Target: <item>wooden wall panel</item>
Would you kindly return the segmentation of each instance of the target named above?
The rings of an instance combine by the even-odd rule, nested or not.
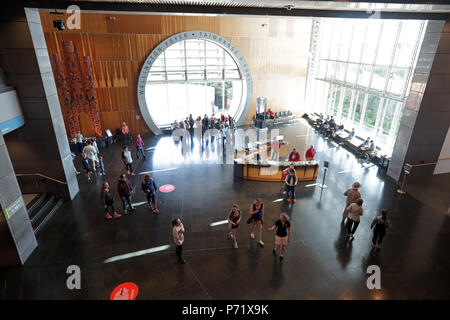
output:
[[[137,81],[141,66],[153,48],[165,39],[173,34],[189,30],[203,30],[216,33],[228,39],[241,51],[250,67],[253,81],[253,95],[250,110],[246,117],[245,123],[251,122],[256,108],[256,96],[264,96],[268,98],[268,106],[274,111],[292,110],[301,114],[303,102],[311,27],[311,19],[303,18],[200,16],[159,15],[118,13],[81,13],[81,30],[55,31],[52,22],[55,16],[46,11],[41,11],[41,18],[48,49],[50,55],[55,52],[61,55],[61,44],[63,40],[73,40],[80,56],[89,54],[93,63],[94,79],[99,105],[100,117],[103,129],[109,128],[113,131],[120,126],[123,121],[127,122],[133,135],[138,133],[145,134],[150,132],[142,118],[137,101]],[[64,21],[69,15],[65,14],[58,17]]]

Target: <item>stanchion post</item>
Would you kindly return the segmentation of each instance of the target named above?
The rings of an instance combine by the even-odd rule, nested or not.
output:
[[[321,185],[319,185],[320,188],[325,189],[327,186],[324,184],[327,171],[329,166],[329,162],[328,161],[324,161],[324,172],[323,181]]]
[[[406,163],[403,168],[404,174],[404,175],[401,187],[400,189],[397,189],[397,193],[403,195],[407,193],[404,191],[404,186],[406,178],[406,176],[410,174],[412,169],[412,165]]]

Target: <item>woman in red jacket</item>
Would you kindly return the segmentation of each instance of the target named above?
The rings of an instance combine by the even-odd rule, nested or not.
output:
[[[311,161],[313,160],[316,153],[316,151],[313,146],[312,144],[309,149],[306,152],[305,157],[307,161]]]
[[[292,151],[289,155],[289,161],[292,162],[301,161],[300,155],[299,151],[298,153],[294,147]]]

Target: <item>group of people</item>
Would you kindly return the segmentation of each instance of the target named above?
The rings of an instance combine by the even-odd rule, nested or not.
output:
[[[217,119],[214,113],[209,117],[206,113],[203,118],[200,116],[195,119],[193,118],[192,114],[191,114],[183,120],[179,121],[175,120],[172,124],[172,130],[181,129],[188,130],[193,137],[194,129],[196,127],[202,127],[202,134],[209,129],[215,129],[220,130],[224,128],[227,129],[235,129],[235,123],[234,119],[230,115],[226,116],[222,113]]]
[[[367,137],[365,141],[360,145],[358,147],[360,151],[360,155],[362,158],[369,159],[371,153],[375,151],[375,147],[374,140],[370,139],[370,137]]]
[[[324,117],[322,113],[321,113],[318,118],[315,122],[315,127],[319,128],[319,132],[324,134],[325,138],[330,136],[334,137],[339,130],[344,130],[343,124],[337,126],[333,116],[329,117],[329,116]],[[369,159],[371,153],[375,151],[375,144],[373,140],[368,137],[363,143],[358,146],[359,151],[362,158]],[[355,130],[353,127],[345,139],[347,141],[351,141],[355,136]]]
[[[106,175],[105,169],[103,161],[103,157],[100,154],[95,138],[86,140],[83,148],[83,137],[80,132],[77,132],[76,138],[78,149],[81,153],[83,169],[88,178],[88,181],[91,181],[91,176],[96,176],[98,170],[100,175]],[[79,172],[75,169],[77,174]]]
[[[363,200],[359,191],[361,184],[358,182],[354,182],[352,187],[344,192],[344,196],[346,196],[346,205],[342,217],[341,223],[346,225],[346,233],[347,237],[350,241],[354,240],[354,235],[360,223],[360,218],[363,214]],[[378,250],[381,248],[381,243],[385,235],[386,229],[391,226],[389,219],[387,217],[387,209],[381,209],[381,215],[374,218],[371,224],[371,228],[373,228],[372,247]]]
[[[294,162],[301,161],[301,157],[299,152],[295,149],[297,148],[293,148],[289,155],[288,160],[290,162]],[[314,160],[314,157],[317,152],[316,151],[313,145],[310,145],[310,146],[305,153],[305,157],[306,161],[310,161]]]
[[[328,116],[324,117],[323,114],[320,114],[319,118],[316,120],[315,125],[318,129],[319,127],[319,132],[323,134],[326,137],[335,136],[337,132],[344,130],[344,126],[342,123],[338,125],[335,120],[333,116]]]
[[[131,213],[135,211],[132,202],[133,187],[130,181],[123,173],[119,178],[117,185],[117,192],[122,202],[124,213],[125,214]],[[116,219],[123,216],[117,212],[114,205],[115,200],[113,191],[111,190],[108,182],[104,182],[101,191],[101,202],[105,211],[105,219],[109,220],[113,218]],[[147,173],[141,183],[141,189],[146,196],[149,208],[156,214],[160,212],[156,204],[156,194],[158,191],[156,183],[152,177]],[[109,214],[111,210],[112,214]]]

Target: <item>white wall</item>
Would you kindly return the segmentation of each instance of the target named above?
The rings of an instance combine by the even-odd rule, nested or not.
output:
[[[437,164],[435,168],[434,174],[449,173],[450,171],[450,126],[449,129],[447,133],[446,138],[443,144],[439,158],[443,160],[438,160]]]

